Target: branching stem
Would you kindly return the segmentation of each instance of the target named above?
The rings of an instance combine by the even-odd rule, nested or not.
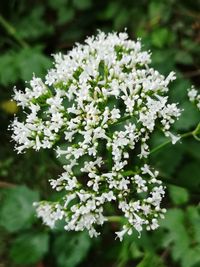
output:
[[[7,32],[9,34],[24,48],[26,48],[30,46],[18,35],[16,30],[15,29],[9,22],[4,19],[2,15],[0,15],[0,23],[1,25]]]
[[[180,140],[184,138],[186,138],[190,136],[193,136],[196,140],[200,141],[200,139],[197,135],[199,134],[200,130],[200,122],[195,129],[196,130],[190,131],[192,132],[187,132],[181,135],[180,136]],[[172,140],[169,140],[165,142],[152,149],[150,152],[150,154],[152,154],[160,150],[164,147],[173,142],[170,141]]]

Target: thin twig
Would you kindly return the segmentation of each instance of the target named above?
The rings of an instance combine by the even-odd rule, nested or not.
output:
[[[0,23],[1,25],[7,32],[9,34],[23,47],[26,48],[30,46],[17,34],[17,32],[13,26],[8,22],[4,19],[2,15],[0,15]]]
[[[152,149],[150,152],[150,154],[152,154],[158,151],[169,144],[173,143],[171,142],[173,141],[169,140],[165,142]],[[194,137],[194,131],[186,133],[185,133],[180,136],[180,139],[182,139],[193,135]]]
[[[0,188],[9,188],[17,186],[14,184],[2,181],[0,181]]]
[[[123,216],[108,216],[106,217],[108,222],[116,222],[120,223],[126,220]]]

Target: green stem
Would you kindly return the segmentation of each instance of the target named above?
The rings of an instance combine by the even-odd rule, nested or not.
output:
[[[152,149],[150,152],[150,154],[152,154],[158,151],[169,144],[173,143],[170,141],[172,140],[169,140],[165,142]],[[180,134],[180,139],[187,138],[185,137],[194,136],[195,138],[195,132],[196,128],[194,131],[185,133],[181,135]]]
[[[125,116],[121,118],[116,122],[110,124],[109,126],[114,126],[120,124],[122,122],[123,122],[132,118],[132,116],[128,115],[129,116]]]
[[[0,23],[2,26],[8,33],[9,34],[23,47],[26,48],[30,46],[21,38],[19,36],[17,33],[17,32],[13,26],[8,22],[0,15]]]
[[[200,137],[197,136],[200,134],[200,123],[199,123],[196,128],[193,132],[193,137],[198,141],[200,141]]]
[[[152,149],[150,152],[150,154],[152,154],[158,151],[164,147],[171,143],[171,140],[169,140],[165,142]]]
[[[125,221],[126,219],[124,217],[120,216],[108,216],[106,217],[108,222],[116,222],[121,223]]]
[[[128,170],[126,171],[125,171],[121,173],[125,178],[127,176],[131,176],[134,175],[139,173],[132,170]]]

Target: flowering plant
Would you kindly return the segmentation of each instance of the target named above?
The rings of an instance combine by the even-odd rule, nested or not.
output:
[[[13,133],[12,137],[17,143],[16,150],[20,153],[27,149],[32,148],[36,150],[55,148],[57,157],[64,156],[67,162],[63,167],[64,171],[57,179],[49,180],[53,189],[64,192],[64,196],[57,202],[43,201],[35,204],[38,216],[42,218],[44,223],[53,228],[57,220],[65,219],[65,230],[81,231],[87,229],[91,236],[98,236],[97,226],[112,219],[106,208],[108,203],[112,203],[118,213],[123,214],[123,228],[116,233],[121,241],[125,233],[131,235],[134,229],[140,234],[143,228],[147,230],[155,230],[158,226],[158,219],[164,217],[165,209],[161,208],[161,202],[165,192],[158,171],[149,166],[148,160],[150,155],[149,140],[154,130],[158,127],[174,144],[182,137],[174,135],[171,131],[171,127],[182,112],[175,103],[168,103],[168,84],[176,78],[172,71],[166,78],[150,66],[151,61],[150,52],[142,51],[140,40],[134,41],[128,39],[127,33],[111,33],[107,35],[100,31],[97,36],[87,38],[84,45],[77,44],[67,55],[58,54],[54,56],[55,60],[55,67],[48,72],[44,81],[34,76],[30,83],[30,88],[26,88],[24,93],[15,89],[14,98],[24,111],[25,119],[22,123],[16,117],[12,124]],[[80,171],[77,175],[77,167]]]

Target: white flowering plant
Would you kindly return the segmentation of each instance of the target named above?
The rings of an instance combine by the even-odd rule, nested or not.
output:
[[[198,90],[194,88],[194,87],[193,85],[191,89],[188,89],[188,96],[190,101],[196,104],[197,107],[200,111],[200,93],[198,93]]]
[[[38,215],[46,225],[53,228],[58,220],[65,220],[65,230],[83,231],[87,229],[91,237],[99,235],[99,226],[105,222],[114,220],[118,217],[108,212],[107,206],[111,203],[116,212],[122,219],[123,227],[116,234],[121,241],[125,234],[132,234],[135,229],[140,235],[143,229],[154,230],[159,226],[159,218],[163,218],[166,210],[160,206],[165,193],[165,189],[159,176],[159,172],[149,165],[150,154],[162,146],[150,150],[149,141],[154,131],[158,129],[174,144],[183,137],[190,135],[197,137],[197,130],[181,135],[175,135],[172,131],[172,126],[182,113],[176,102],[171,104],[168,98],[169,83],[175,79],[175,73],[171,72],[166,78],[151,66],[151,52],[143,51],[140,40],[135,41],[129,40],[126,32],[106,34],[100,31],[97,36],[87,38],[84,45],[78,44],[65,55],[59,54],[54,55],[54,68],[49,70],[44,81],[34,76],[25,91],[14,89],[14,99],[24,111],[25,119],[21,122],[16,116],[11,126],[13,133],[12,138],[17,144],[15,148],[19,154],[30,148],[37,151],[41,149],[54,149],[58,157],[65,157],[66,163],[63,167],[63,172],[58,178],[50,180],[52,188],[63,193],[63,197],[57,202],[44,201],[34,204]],[[190,101],[200,101],[196,91],[192,87],[193,91],[189,91]]]

